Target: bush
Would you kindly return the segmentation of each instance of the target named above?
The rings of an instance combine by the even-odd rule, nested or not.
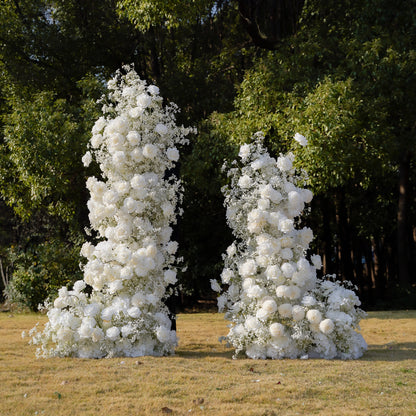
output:
[[[70,286],[77,280],[82,279],[82,272],[79,266],[79,260],[80,242],[74,243],[67,243],[56,238],[41,243],[30,245],[24,248],[11,248],[9,257],[13,265],[13,270],[11,280],[5,291],[6,296],[9,302],[20,307],[26,307],[34,311],[38,310],[40,305],[44,303],[47,299],[52,299],[57,296],[57,292],[61,286]]]

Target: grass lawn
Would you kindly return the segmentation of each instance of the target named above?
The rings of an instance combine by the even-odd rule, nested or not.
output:
[[[6,312],[0,314],[0,416],[23,415],[112,415],[234,415],[238,416],[307,415],[407,415],[416,415],[416,311],[371,312],[366,320],[362,322],[362,333],[369,345],[369,351],[358,361],[293,360],[259,361],[245,359],[232,360],[232,351],[217,342],[218,337],[227,333],[226,323],[221,314],[182,314],[178,316],[179,345],[175,356],[160,358],[148,357],[93,360],[75,359],[35,359],[35,347],[27,345],[27,339],[21,339],[21,331],[30,329],[37,321],[46,322],[45,316],[30,314],[12,315]]]

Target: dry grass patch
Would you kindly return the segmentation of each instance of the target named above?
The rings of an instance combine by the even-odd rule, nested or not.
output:
[[[7,313],[0,314],[0,356],[1,388],[0,415],[101,415],[236,415],[240,416],[305,415],[415,415],[416,400],[416,311],[402,312],[373,312],[362,324],[362,332],[369,345],[369,351],[358,361],[294,360],[270,361],[232,360],[232,351],[217,342],[218,336],[227,334],[226,324],[221,314],[183,314],[178,317],[179,346],[175,356],[160,358],[148,357],[93,360],[71,359],[34,359],[34,350],[21,335],[22,330],[30,329],[37,321],[45,322],[45,317],[37,315],[11,315]]]

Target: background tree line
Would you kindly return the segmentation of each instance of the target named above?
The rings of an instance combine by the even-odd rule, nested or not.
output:
[[[182,110],[179,122],[198,127],[199,132],[183,155],[179,172],[185,183],[184,215],[178,229],[181,249],[189,267],[181,277],[182,302],[187,306],[202,298],[212,298],[208,279],[217,277],[222,267],[221,254],[232,239],[225,220],[221,187],[226,179],[220,170],[224,160],[235,157],[238,146],[258,130],[265,131],[268,148],[274,155],[290,149],[298,155],[299,165],[308,171],[310,186],[315,195],[309,215],[303,218],[316,233],[314,249],[324,257],[324,271],[355,282],[367,307],[415,307],[416,212],[415,189],[416,5],[413,0],[394,2],[386,0],[341,1],[259,0],[222,1],[196,0],[184,6],[182,1],[142,0],[3,0],[0,10],[0,111],[1,115],[0,160],[0,251],[6,294],[33,309],[58,288],[80,278],[79,249],[85,237],[84,227],[88,226],[85,181],[95,168],[85,169],[81,162],[91,127],[100,110],[96,102],[105,89],[105,80],[124,64],[133,63],[142,78],[157,84],[166,100],[176,102]],[[294,146],[291,139],[296,131],[308,137],[310,145],[305,149]]]

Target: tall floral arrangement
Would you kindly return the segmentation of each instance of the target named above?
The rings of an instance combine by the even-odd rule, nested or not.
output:
[[[171,320],[164,301],[169,286],[176,282],[177,259],[175,255],[179,244],[171,240],[172,226],[176,221],[181,194],[181,183],[171,172],[179,158],[178,146],[187,143],[186,137],[193,129],[177,126],[175,121],[176,105],[163,106],[158,87],[146,84],[131,68],[127,67],[108,82],[109,95],[103,102],[103,116],[98,119],[93,128],[88,152],[82,157],[86,167],[95,159],[101,169],[101,178],[91,177],[86,181],[91,197],[88,203],[90,224],[98,237],[96,245],[88,242],[83,245],[81,253],[87,260],[84,269],[84,279],[76,282],[71,290],[63,286],[47,314],[49,319],[43,331],[32,330],[32,343],[38,345],[38,356],[66,356],[85,357],[161,355],[172,354],[177,343],[176,334],[171,328]]]
[[[366,349],[366,343],[357,330],[360,319],[366,314],[358,307],[361,303],[351,287],[339,283],[329,277],[318,279],[316,271],[321,268],[320,255],[306,255],[313,236],[311,228],[299,226],[299,218],[306,204],[312,200],[312,192],[304,188],[305,174],[297,174],[293,166],[294,154],[281,155],[276,159],[269,155],[263,145],[263,134],[258,132],[252,143],[242,145],[239,154],[240,161],[234,161],[228,172],[230,184],[223,189],[227,211],[227,219],[236,239],[228,248],[224,258],[225,265],[221,277],[224,291],[216,280],[212,280],[212,289],[222,293],[218,298],[219,310],[226,310],[225,318],[232,322],[226,341],[234,347],[237,355],[242,353],[253,359],[312,357],[352,359],[360,357]],[[298,134],[294,137],[301,146],[307,145],[306,138]]]

